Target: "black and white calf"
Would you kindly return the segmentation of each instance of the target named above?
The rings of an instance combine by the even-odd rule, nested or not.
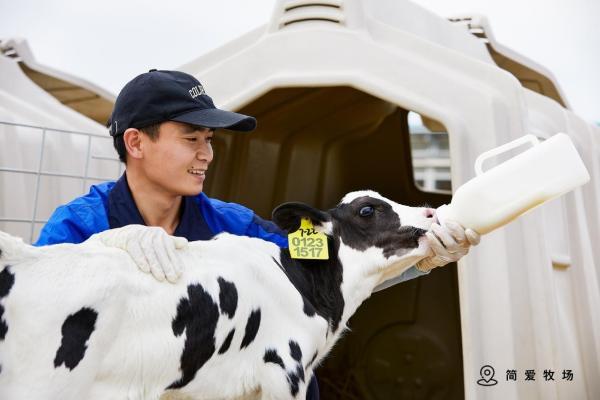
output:
[[[287,203],[274,210],[273,219],[283,230],[294,231],[299,227],[301,217],[310,217],[316,229],[328,235],[330,260],[292,260],[288,251],[259,239],[222,234],[209,241],[193,242],[181,255],[185,268],[178,284],[159,283],[149,275],[140,273],[129,256],[122,250],[105,246],[95,236],[80,245],[67,244],[34,248],[11,236],[0,233],[0,399],[304,399],[307,385],[313,370],[341,335],[349,318],[377,285],[400,274],[425,256],[427,251],[424,234],[433,221],[431,210],[400,205],[370,191],[348,193],[336,208],[324,212],[299,203]],[[148,229],[139,225],[120,229]],[[99,235],[114,235],[117,229]]]

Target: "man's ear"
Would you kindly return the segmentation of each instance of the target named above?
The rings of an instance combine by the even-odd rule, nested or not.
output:
[[[312,207],[306,204],[297,202],[289,202],[280,205],[273,210],[272,217],[272,221],[282,229],[288,232],[295,232],[300,227],[301,219],[305,217],[310,219],[315,227],[321,226],[330,221],[331,219],[328,213]]]
[[[143,154],[142,147],[142,132],[135,128],[128,128],[123,134],[124,145],[129,156],[133,158],[142,158]]]

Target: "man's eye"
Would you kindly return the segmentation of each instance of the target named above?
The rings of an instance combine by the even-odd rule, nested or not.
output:
[[[208,143],[212,143],[213,139],[213,137],[211,136],[209,137],[207,137],[206,140]]]
[[[366,217],[371,216],[374,212],[374,208],[371,206],[364,206],[366,207],[362,207],[359,211],[359,215],[362,217]]]
[[[197,140],[197,138],[186,138],[187,141],[192,142],[196,142]]]

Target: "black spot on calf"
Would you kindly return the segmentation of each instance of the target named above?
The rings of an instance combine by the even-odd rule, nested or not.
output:
[[[7,265],[0,274],[0,300],[1,300],[8,295],[13,285],[14,285],[15,277],[10,271],[10,266]],[[4,307],[0,303],[0,340],[4,340],[8,330],[8,326],[4,318]]]
[[[222,344],[218,352],[218,354],[222,354],[226,352],[229,348],[235,332],[235,328],[233,328],[229,333],[228,335]]]
[[[260,308],[252,311],[247,321],[245,332],[240,348],[241,349],[248,346],[255,338],[259,329],[261,318],[261,313]]]
[[[5,297],[9,294],[10,290],[14,284],[15,279],[14,274],[10,272],[11,266],[7,265],[0,273],[0,299]]]
[[[298,374],[294,372],[290,372],[287,374],[287,378],[290,385],[290,391],[292,395],[292,396],[296,396],[299,390],[299,382],[300,378]]]
[[[286,372],[285,376],[290,387],[290,394],[295,397],[299,391],[299,381],[305,382],[305,373],[301,363],[302,353],[300,347],[297,342],[290,340],[289,342],[290,350],[290,354],[296,362],[296,367],[294,371]],[[285,372],[286,368],[284,362],[275,349],[266,349],[263,359],[265,363],[273,363],[279,365]]]
[[[95,328],[95,324],[98,314],[94,309],[84,307],[75,313],[68,316],[65,320],[61,328],[62,336],[61,344],[56,353],[53,365],[57,368],[63,364],[72,371],[78,365],[83,358],[87,347],[86,343],[90,337]]]
[[[298,364],[296,368],[296,374],[301,380],[303,383],[305,380],[305,375],[304,370],[301,364]]]
[[[290,354],[293,359],[298,362],[301,362],[302,354],[301,348],[300,347],[298,343],[290,339],[289,344],[290,350]]]
[[[285,366],[283,361],[279,355],[278,354],[276,350],[272,349],[267,349],[265,352],[263,359],[265,363],[273,363],[278,365],[283,369],[285,370]]]
[[[176,389],[187,385],[195,376],[198,370],[211,358],[215,351],[215,339],[214,335],[219,315],[218,306],[200,284],[188,285],[188,298],[181,298],[177,308],[177,314],[172,323],[172,328],[175,335],[179,336],[186,330],[186,338],[182,355],[180,360],[182,377],[178,380],[169,385],[167,389]]]
[[[303,311],[307,316],[311,317],[315,315],[316,311],[314,307],[307,299],[304,295],[302,295],[303,305]]]
[[[305,380],[305,376],[304,369],[301,363],[302,356],[302,352],[300,347],[298,343],[293,340],[289,340],[290,353],[291,357],[296,361],[296,368],[294,372],[288,372],[288,380],[290,384],[290,390],[292,395],[295,396],[299,390],[298,386],[298,382],[300,379],[303,383]]]
[[[219,277],[218,280],[220,290],[219,297],[221,312],[222,314],[226,314],[230,319],[234,317],[237,306],[238,299],[238,295],[236,287],[234,283],[227,281],[221,277]]]

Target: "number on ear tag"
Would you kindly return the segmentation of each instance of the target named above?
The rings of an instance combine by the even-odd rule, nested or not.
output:
[[[302,218],[300,228],[296,231],[288,235],[289,249],[291,257],[297,259],[321,259],[325,260],[329,258],[328,251],[327,237],[324,233],[316,232],[309,218]]]

